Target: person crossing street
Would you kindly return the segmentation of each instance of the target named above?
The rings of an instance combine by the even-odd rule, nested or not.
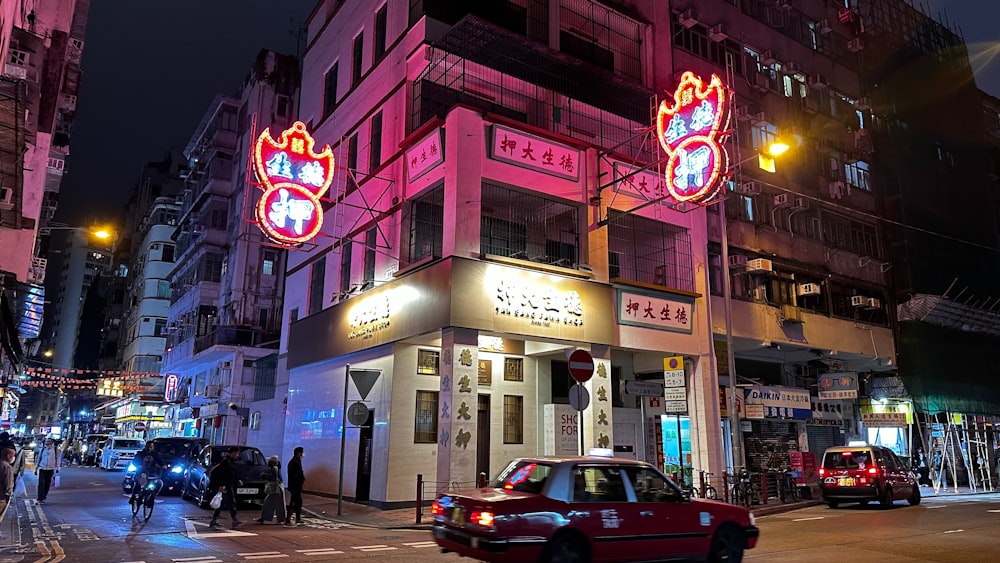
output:
[[[210,471],[210,490],[222,493],[222,503],[214,512],[209,525],[214,528],[218,526],[218,517],[223,509],[228,509],[232,522],[231,527],[235,529],[243,523],[237,519],[236,502],[236,489],[243,483],[238,480],[235,464],[241,450],[239,446],[231,446],[228,451],[226,457]]]
[[[287,487],[291,497],[286,515],[285,526],[292,526],[292,513],[295,513],[296,520],[295,525],[302,525],[301,513],[302,509],[302,492],[305,479],[301,461],[304,454],[304,448],[300,446],[294,449],[293,456],[287,464],[287,477],[288,475]]]

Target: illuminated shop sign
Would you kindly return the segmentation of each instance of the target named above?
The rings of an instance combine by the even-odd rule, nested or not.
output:
[[[728,169],[728,155],[723,144],[727,136],[730,118],[726,92],[719,77],[713,74],[708,85],[690,71],[684,72],[671,100],[662,101],[658,111],[657,120],[658,141],[669,156],[666,168],[666,188],[677,201],[699,202],[708,200],[715,195],[721,184],[721,177]]]
[[[757,418],[761,417],[780,418],[809,419],[812,413],[811,399],[808,390],[803,389],[769,386],[752,386],[746,390],[746,397],[745,401],[747,418]],[[760,413],[760,416],[755,416],[751,413]]]
[[[125,387],[122,381],[118,380],[104,379],[100,379],[96,389],[96,395],[99,396],[121,397],[124,395]]]
[[[693,333],[693,322],[694,298],[683,296],[654,295],[621,290],[617,292],[617,316],[619,324],[637,326],[688,333]]]
[[[320,199],[327,191],[332,181],[334,170],[334,159],[330,145],[325,145],[320,153],[314,153],[314,138],[307,132],[304,123],[297,121],[275,141],[267,128],[263,131],[256,142],[254,154],[254,169],[264,191],[259,200],[256,210],[257,223],[266,235],[277,242],[289,245],[296,245],[309,241],[318,234],[322,226],[323,214]]]
[[[178,374],[167,374],[165,378],[164,399],[167,402],[171,402],[175,400],[179,378]]]
[[[510,163],[529,169],[571,180],[578,180],[580,161],[582,154],[579,150],[510,128],[494,125],[492,129],[492,141],[489,158]]]
[[[349,316],[349,323],[350,329],[347,335],[348,339],[363,338],[368,338],[374,335],[376,331],[388,328],[390,324],[390,304],[388,295],[381,295],[365,299],[361,301],[351,309]]]
[[[583,326],[583,307],[578,291],[560,291],[549,286],[527,282],[513,282],[500,279],[494,298],[495,314],[522,318],[534,325],[546,327],[556,324]]]

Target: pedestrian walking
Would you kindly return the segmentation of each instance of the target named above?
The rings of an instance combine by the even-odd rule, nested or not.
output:
[[[8,447],[0,450],[0,488],[2,488],[2,498],[5,503],[9,503],[11,497],[12,499],[15,480],[15,471],[12,465],[16,454],[14,449]]]
[[[35,466],[35,473],[38,478],[38,492],[37,501],[41,504],[45,503],[51,486],[54,475],[58,473],[59,467],[59,454],[53,439],[50,437],[45,437],[38,460]]]
[[[301,515],[302,507],[302,491],[305,479],[301,461],[304,455],[304,448],[300,446],[293,449],[293,456],[287,464],[287,472],[288,476],[287,487],[291,497],[290,502],[287,508],[285,523],[286,526],[292,526],[292,513],[295,513],[296,520],[295,525],[302,525]]]
[[[238,479],[235,465],[235,461],[240,454],[241,448],[237,446],[231,446],[223,460],[211,469],[209,489],[214,493],[222,493],[222,503],[214,512],[209,525],[213,527],[218,526],[218,518],[222,510],[228,509],[232,522],[231,527],[236,528],[242,524],[237,518],[235,493],[236,495],[236,488],[243,484]]]
[[[927,458],[922,448],[923,447],[918,447],[915,454],[916,462],[916,469],[919,476],[918,484],[921,486],[933,486],[929,476],[930,473],[930,469]]]
[[[276,518],[278,523],[286,521],[286,508],[283,482],[280,469],[280,460],[278,456],[274,455],[268,458],[268,470],[262,473],[261,477],[265,480],[265,498],[262,505],[261,516],[257,519],[257,523],[264,524]]]

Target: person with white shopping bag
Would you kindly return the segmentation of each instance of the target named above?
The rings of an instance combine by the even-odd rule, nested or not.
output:
[[[215,510],[209,525],[214,528],[218,526],[218,517],[223,509],[228,509],[232,520],[232,528],[236,528],[242,524],[237,518],[235,489],[243,483],[238,480],[235,463],[242,449],[237,446],[232,446],[220,463],[213,468],[210,473],[210,490],[216,490],[215,496],[221,495],[217,505],[214,497],[211,504]]]
[[[59,455],[53,440],[51,437],[46,437],[39,457],[35,467],[35,473],[38,478],[38,491],[37,502],[41,504],[45,504],[48,493],[53,482],[53,476],[58,477],[59,459]]]

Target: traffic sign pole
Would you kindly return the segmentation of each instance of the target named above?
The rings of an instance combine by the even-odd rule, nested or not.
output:
[[[583,383],[577,383],[577,392],[578,404],[581,408],[578,412],[578,426],[580,446],[580,455],[584,456],[584,437],[583,406],[582,394],[583,392]]]

